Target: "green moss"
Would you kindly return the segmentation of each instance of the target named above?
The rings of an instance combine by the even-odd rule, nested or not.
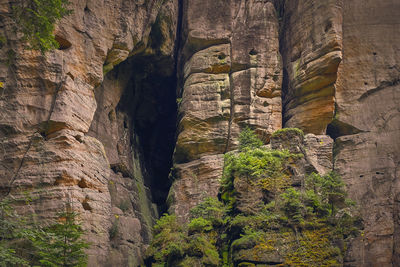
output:
[[[286,150],[281,151],[277,150],[270,150],[258,148],[259,149],[248,150],[235,154],[229,154],[225,155],[224,167],[221,188],[222,198],[228,206],[234,207],[235,200],[234,198],[235,194],[233,185],[234,179],[246,178],[253,182],[255,186],[259,186],[273,194],[277,194],[281,192],[290,185],[290,173],[286,165],[299,157],[299,155],[291,153]]]
[[[332,240],[331,229],[327,228],[324,228],[316,230],[307,230],[302,233],[298,241],[299,242],[292,242],[290,252],[286,255],[285,260],[285,264],[291,266],[342,266],[338,259],[341,258],[341,253],[340,249],[332,244]]]
[[[338,266],[343,261],[346,245],[339,248],[338,243],[346,244],[350,237],[357,236],[362,228],[362,223],[352,202],[347,199],[344,183],[336,173],[329,173],[323,176],[316,174],[308,175],[299,189],[291,186],[291,173],[289,169],[290,164],[294,164],[301,155],[293,154],[288,151],[269,150],[250,145],[237,152],[225,153],[223,175],[221,180],[220,199],[207,198],[190,211],[191,222],[182,226],[176,223],[176,218],[163,216],[155,228],[155,239],[152,243],[153,255],[157,262],[164,262],[166,266],[252,266],[253,262],[279,261],[283,266]],[[254,214],[243,213],[234,207],[240,199],[236,197],[236,179],[241,179],[253,186],[260,187],[269,197],[263,200],[261,208]],[[291,133],[304,135],[299,129],[283,129],[275,135]],[[181,250],[172,249],[168,247],[180,243]],[[175,259],[172,263],[168,261],[173,253]],[[252,141],[248,144],[257,144]]]
[[[115,67],[114,66],[111,62],[110,64],[104,65],[103,66],[103,74],[104,76]]]
[[[7,42],[7,40],[5,36],[1,35],[0,36],[0,50]]]
[[[296,128],[283,128],[274,132],[271,136],[272,138],[276,138],[276,137],[284,135],[288,135],[292,134],[297,135],[304,136],[304,132],[300,129]]]

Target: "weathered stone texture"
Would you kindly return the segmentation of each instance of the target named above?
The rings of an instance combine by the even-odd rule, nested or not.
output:
[[[399,256],[400,241],[398,216],[400,189],[399,179],[400,123],[400,87],[398,82],[400,77],[400,19],[398,15],[400,8],[400,2],[392,0],[383,1],[343,1],[343,61],[340,65],[335,98],[337,107],[335,121],[332,128],[332,132],[337,135],[335,154],[335,168],[342,176],[348,185],[350,194],[361,206],[361,210],[365,223],[365,234],[362,239],[354,242],[348,259],[350,266],[396,266],[400,264]]]
[[[342,45],[341,26],[342,18],[340,1],[334,0],[325,1],[307,0],[303,1],[286,1],[284,5],[281,36],[281,52],[283,57],[285,73],[283,88],[284,92],[284,127],[299,127],[307,133],[324,134],[334,115],[334,100],[335,84],[337,77],[337,70],[342,57],[341,49]]]
[[[9,194],[17,197],[23,190],[40,197],[33,202],[31,209],[41,217],[49,218],[64,208],[66,203],[79,213],[91,245],[89,252],[89,266],[98,266],[107,264],[125,266],[137,266],[141,261],[141,256],[150,237],[150,227],[138,213],[140,200],[150,205],[149,196],[137,196],[137,186],[130,178],[123,178],[125,163],[127,171],[135,168],[126,164],[127,159],[121,163],[118,157],[131,157],[129,135],[125,135],[125,139],[114,140],[124,134],[115,122],[109,130],[104,124],[98,137],[102,142],[87,135],[97,107],[94,88],[101,84],[104,72],[108,71],[131,55],[142,52],[147,47],[152,48],[146,53],[160,53],[171,57],[174,51],[178,6],[177,1],[170,1],[164,5],[162,0],[138,1],[71,1],[70,7],[74,13],[62,19],[55,29],[56,39],[61,42],[61,49],[49,52],[43,57],[39,52],[24,50],[24,44],[17,40],[11,18],[11,1],[1,1],[2,17],[0,27],[1,35],[8,40],[0,49],[0,81],[4,84],[0,89],[0,144],[1,150],[0,179],[2,195]],[[110,242],[109,230],[118,215],[120,235]],[[115,194],[126,196],[126,210],[121,214],[115,214],[121,204]],[[156,18],[161,30],[157,33],[161,38],[156,44],[151,33]],[[116,105],[122,91],[116,91],[106,101]],[[148,231],[147,240],[143,239],[143,231]],[[115,145],[121,149],[120,154],[116,153]],[[116,175],[110,168],[109,162],[116,171]],[[112,118],[116,114],[107,114]],[[122,122],[120,117],[115,120]],[[136,208],[130,203],[136,203]]]
[[[399,2],[388,0],[378,1],[287,1],[284,8],[281,51],[283,55],[286,74],[283,85],[284,95],[284,121],[286,127],[297,127],[312,133],[327,133],[336,139],[334,153],[334,169],[341,174],[348,186],[350,196],[360,204],[363,217],[365,221],[365,235],[354,241],[347,258],[347,265],[352,266],[395,266],[399,264],[399,234],[397,217],[399,188],[398,175],[399,158],[398,157],[400,132],[399,109],[400,98],[399,81],[399,28],[400,21],[397,15],[400,9]],[[320,168],[326,164],[322,162]]]
[[[400,3],[396,0],[369,1],[355,0],[295,0],[285,1],[231,0],[175,0],[171,1],[151,0],[83,1],[71,0],[74,12],[57,25],[55,33],[62,49],[50,52],[44,57],[37,52],[24,50],[24,44],[17,40],[10,17],[12,0],[0,2],[0,34],[8,40],[0,48],[0,130],[0,180],[1,194],[21,195],[24,190],[38,197],[30,208],[43,218],[51,217],[68,203],[79,213],[93,245],[89,251],[89,265],[135,266],[139,263],[150,237],[150,227],[156,212],[151,200],[162,203],[171,182],[145,181],[151,172],[158,175],[171,159],[159,159],[169,147],[153,145],[164,142],[174,142],[171,129],[176,123],[159,114],[171,114],[158,101],[176,96],[165,93],[165,85],[178,76],[179,82],[177,88],[179,112],[174,160],[173,183],[168,198],[169,210],[183,220],[187,218],[189,210],[206,196],[217,196],[223,164],[223,153],[237,149],[239,132],[246,126],[251,126],[267,144],[273,132],[283,126],[302,128],[306,134],[295,146],[304,156],[305,163],[296,171],[298,177],[315,170],[324,174],[333,168],[341,174],[348,186],[350,196],[360,203],[365,225],[365,234],[352,243],[345,263],[350,266],[400,266],[400,171],[399,167],[400,133],[400,49]],[[287,141],[271,139],[271,148],[284,148]],[[111,239],[109,232],[114,224],[121,230]],[[168,129],[156,124],[156,120],[164,121]],[[131,98],[138,86],[142,92]],[[129,57],[129,64],[119,67]],[[104,83],[103,75],[109,73]]]
[[[281,93],[282,71],[278,37],[278,20],[274,6],[271,2],[248,1],[183,1],[183,45],[181,59],[183,75],[182,101],[180,105],[180,120],[178,128],[178,135],[174,158],[177,170],[176,181],[172,187],[170,194],[173,198],[172,210],[182,218],[186,217],[190,208],[207,196],[215,196],[218,192],[218,182],[223,164],[222,154],[237,147],[239,131],[247,125],[253,127],[260,136],[267,142],[271,133],[281,127]],[[197,179],[207,186],[195,186],[189,189],[188,185],[194,185],[193,177],[187,173],[194,168],[199,168]],[[213,175],[203,174],[202,169],[213,170]],[[211,184],[215,188],[208,188]]]

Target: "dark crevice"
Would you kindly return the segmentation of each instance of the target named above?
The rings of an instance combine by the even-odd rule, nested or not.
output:
[[[145,186],[150,189],[152,200],[159,208],[160,212],[164,212],[166,208],[165,204],[171,183],[168,179],[168,175],[172,164],[172,156],[175,144],[176,118],[177,109],[175,87],[176,89],[176,74],[172,71],[166,71],[173,63],[170,58],[161,59],[155,56],[137,56],[129,60],[128,64],[132,72],[132,76],[125,90],[117,107],[117,109],[127,114],[130,121],[129,123],[124,122],[124,126],[128,124],[132,125],[131,130],[131,138],[137,137],[137,140],[131,140],[132,144],[137,143],[139,152],[141,156],[145,172],[142,174],[144,178]]]
[[[288,73],[285,67],[283,67],[283,75],[281,92],[282,92],[281,96],[282,100],[282,128],[290,118],[286,113],[285,115],[286,111],[287,101],[286,101],[289,89],[289,80]]]
[[[335,140],[339,137],[347,135],[351,135],[363,132],[365,132],[353,126],[335,119],[334,118],[330,124],[328,124],[326,134],[330,136],[331,138]]]
[[[149,241],[150,235],[151,219],[158,215],[153,210],[156,205],[159,215],[166,211],[166,200],[171,184],[168,177],[172,164],[172,157],[175,144],[177,106],[176,101],[176,85],[177,79],[174,70],[174,59],[168,56],[152,55],[144,55],[140,54],[132,57],[118,65],[106,75],[103,85],[96,89],[97,110],[88,135],[94,136],[103,143],[112,172],[109,186],[116,183],[121,184],[124,189],[115,189],[112,197],[112,201],[122,198],[127,200],[131,199],[139,218],[146,226],[143,230],[142,237]]]

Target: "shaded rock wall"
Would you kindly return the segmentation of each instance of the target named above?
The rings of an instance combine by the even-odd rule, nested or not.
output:
[[[284,127],[298,127],[315,134],[326,132],[335,139],[334,158],[334,170],[341,174],[348,186],[350,196],[360,204],[365,226],[365,235],[354,242],[350,249],[346,265],[353,266],[395,266],[399,264],[398,208],[399,182],[399,105],[400,89],[398,84],[399,74],[399,19],[396,14],[400,11],[399,1],[285,1],[281,50],[284,60]]]
[[[58,40],[71,43],[71,47],[50,52],[44,57],[37,52],[25,50],[14,31],[10,14],[12,1],[2,0],[0,4],[0,34],[8,40],[0,49],[0,81],[4,84],[0,89],[0,194],[17,196],[26,191],[39,197],[31,208],[43,218],[49,218],[69,203],[80,213],[88,238],[93,244],[89,251],[89,266],[99,266],[108,264],[134,266],[139,264],[149,238],[152,221],[159,211],[164,211],[168,189],[172,182],[167,201],[169,209],[184,221],[190,209],[208,195],[217,196],[225,152],[236,149],[240,130],[250,125],[265,142],[269,142],[271,133],[282,127],[298,127],[309,133],[304,140],[306,159],[319,173],[334,168],[346,181],[351,195],[361,205],[365,226],[365,235],[351,245],[346,263],[350,266],[400,265],[399,190],[399,106],[400,100],[399,75],[399,3],[395,0],[374,1],[308,0],[275,1],[237,0],[217,1],[211,0],[71,1],[74,12],[59,23],[55,32]],[[110,235],[109,231],[117,224],[119,231],[116,235]],[[177,103],[179,112],[176,126],[174,113]],[[172,165],[171,156],[175,140],[176,144]],[[334,142],[333,159],[331,151],[332,138]],[[166,176],[172,166],[170,181]]]
[[[361,206],[365,225],[365,234],[360,242],[355,242],[352,251],[352,266],[391,266],[396,266],[400,264],[399,253],[400,245],[398,212],[399,208],[400,122],[400,86],[398,82],[400,77],[400,56],[399,51],[400,27],[400,20],[397,14],[400,9],[400,3],[396,1],[384,0],[386,1],[343,1],[343,61],[339,69],[335,98],[337,107],[336,111],[334,129],[339,137],[335,140],[335,168],[343,177],[348,185],[350,193]]]

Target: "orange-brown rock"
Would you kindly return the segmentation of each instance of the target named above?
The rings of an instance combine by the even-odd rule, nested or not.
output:
[[[307,133],[324,134],[334,115],[334,100],[335,84],[337,77],[337,70],[342,58],[342,18],[340,1],[333,0],[325,1],[306,0],[304,1],[290,1],[284,4],[282,19],[283,26],[281,44],[281,52],[283,57],[285,74],[283,86],[284,94],[284,126],[289,127],[299,127]]]
[[[222,173],[223,159],[222,154],[237,147],[239,132],[246,126],[252,126],[266,142],[273,131],[281,128],[281,98],[282,64],[279,52],[278,19],[274,5],[270,2],[248,1],[213,1],[183,1],[183,29],[184,36],[181,60],[183,67],[183,76],[182,100],[179,107],[180,118],[178,126],[178,136],[174,154],[175,168],[178,170],[170,192],[171,200],[170,208],[182,219],[186,219],[190,208],[200,202],[204,197],[217,195],[220,173]],[[189,175],[194,172],[199,174]]]
[[[300,127],[307,134],[294,146],[303,149],[305,163],[299,164],[298,177],[313,169],[323,174],[334,169],[344,178],[352,198],[360,204],[365,226],[364,235],[353,242],[346,257],[346,266],[400,266],[400,186],[399,182],[400,96],[399,20],[400,4],[397,0],[368,1],[314,0],[223,0],[144,0],[86,1],[70,0],[73,13],[56,25],[55,36],[61,48],[43,55],[36,51],[25,50],[26,45],[15,32],[11,16],[13,1],[2,0],[0,4],[0,82],[0,195],[21,196],[26,190],[33,196],[38,196],[29,208],[42,219],[49,219],[68,203],[79,213],[87,238],[93,244],[89,250],[89,266],[138,266],[151,236],[151,228],[158,213],[168,210],[175,213],[181,220],[187,219],[189,210],[207,196],[217,196],[223,164],[223,153],[237,149],[239,132],[246,126],[251,126],[266,144],[270,141],[272,132],[283,127]],[[272,138],[272,148],[285,148],[286,141]],[[246,184],[241,184],[242,192],[249,191]],[[167,178],[171,166],[174,174]]]

